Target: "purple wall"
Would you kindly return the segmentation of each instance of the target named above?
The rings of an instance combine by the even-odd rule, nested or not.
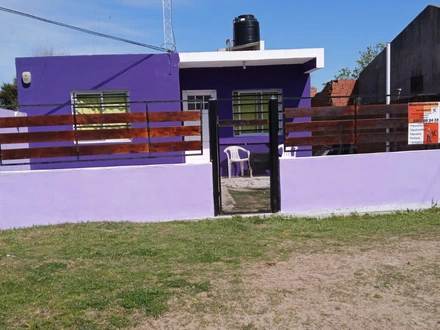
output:
[[[283,97],[306,97],[310,96],[310,74],[304,74],[302,65],[281,65],[277,66],[248,66],[245,70],[241,67],[180,69],[180,85],[182,90],[193,90],[210,89],[217,90],[217,99],[231,99],[233,91],[237,90],[256,89],[282,89]],[[219,106],[220,119],[227,119],[232,117],[232,108],[230,102],[225,102]],[[300,105],[305,107],[311,104],[309,100],[293,100],[286,102],[285,106],[292,107]]]
[[[364,209],[372,211],[427,207],[440,200],[440,172],[439,165],[440,151],[436,150],[419,151],[335,156],[312,157],[292,159],[280,159],[281,205],[282,212],[291,213],[312,213],[316,214],[343,211],[352,212]]]
[[[95,221],[121,221],[144,222],[205,218],[213,216],[212,170],[210,164],[190,165],[167,165],[139,166],[38,171],[0,172],[0,229],[38,225]]]
[[[231,100],[233,91],[239,90],[266,89],[278,89],[282,90],[283,98],[291,98],[310,97],[310,74],[305,74],[303,65],[280,65],[276,66],[247,66],[245,70],[241,67],[215,68],[206,68],[180,69],[180,85],[182,90],[216,90],[219,101],[219,119],[232,119],[233,115],[232,103]],[[227,171],[227,165],[226,156],[222,150],[228,145],[236,145],[250,143],[256,143],[259,145],[242,145],[251,151],[260,152],[268,152],[267,143],[269,142],[268,135],[251,137],[247,136],[233,137],[233,128],[219,128],[220,143],[225,145],[220,148],[220,157],[221,175],[226,175]],[[283,108],[290,107],[309,107],[311,104],[310,99],[288,99],[284,101]],[[310,156],[310,151],[298,151],[298,156]],[[280,144],[284,138],[280,135]],[[233,168],[233,175],[237,174]]]
[[[71,114],[70,97],[71,91],[106,90],[128,90],[130,97],[130,101],[150,101],[167,100],[171,101],[180,99],[179,73],[178,68],[179,58],[178,54],[148,54],[144,55],[104,55],[82,56],[66,56],[23,58],[16,58],[17,77],[21,77],[22,71],[30,71],[32,75],[32,82],[28,87],[18,81],[19,104],[24,105],[53,104],[65,104],[60,106],[42,106],[20,107],[21,111],[26,112],[29,116],[40,115]],[[159,159],[91,162],[58,164],[50,165],[32,165],[32,169],[51,168],[60,168],[123,165],[182,162],[182,157],[170,159]],[[175,102],[173,103],[155,103],[149,104],[150,111],[175,111],[181,109],[180,104]],[[130,111],[135,112],[145,112],[145,104],[132,104]],[[29,129],[34,131],[39,128]]]

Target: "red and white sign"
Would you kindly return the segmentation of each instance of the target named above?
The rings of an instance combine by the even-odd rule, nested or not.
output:
[[[425,144],[438,144],[439,142],[438,134],[439,130],[440,114],[440,102],[414,102],[408,104],[408,145]]]

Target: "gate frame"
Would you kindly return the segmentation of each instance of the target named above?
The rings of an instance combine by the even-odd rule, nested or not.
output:
[[[219,216],[221,209],[221,188],[220,177],[219,154],[219,144],[218,121],[218,99],[210,99],[208,104],[209,125],[210,147],[210,160],[212,164],[213,193],[214,207],[214,216]]]
[[[269,142],[270,164],[270,189],[271,211],[272,213],[276,213],[281,210],[280,199],[280,175],[279,162],[278,145],[279,141],[278,138],[279,128],[278,105],[278,100],[272,96],[269,102]]]
[[[273,96],[269,102],[269,112],[268,116],[269,130],[269,146],[270,160],[269,164],[270,174],[270,196],[271,212],[276,213],[281,210],[280,201],[280,175],[278,150],[279,136],[278,137],[279,129],[278,100]],[[221,197],[221,180],[220,175],[219,152],[220,143],[219,138],[219,132],[218,99],[210,99],[208,108],[209,118],[210,150],[210,160],[212,164],[213,191],[214,209],[214,215],[218,217],[221,213],[222,198]]]

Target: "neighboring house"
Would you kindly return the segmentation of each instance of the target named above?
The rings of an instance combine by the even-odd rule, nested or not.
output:
[[[391,95],[400,95],[404,98],[418,94],[422,94],[439,93],[440,89],[440,7],[435,5],[428,5],[391,43]],[[361,72],[358,81],[358,91],[360,95],[368,95],[368,97],[364,97],[364,102],[373,103],[385,103],[386,81],[386,51],[384,50]]]
[[[19,104],[36,105],[20,109],[30,115],[70,114],[74,111],[81,114],[103,112],[100,102],[109,102],[114,105],[105,112],[117,113],[124,112],[145,112],[145,104],[135,102],[148,101],[169,101],[148,104],[149,111],[169,111],[198,109],[203,111],[203,156],[197,156],[169,159],[149,159],[125,161],[124,164],[146,164],[170,162],[209,162],[209,138],[207,109],[209,97],[219,99],[219,119],[259,119],[266,118],[267,104],[272,94],[285,102],[279,107],[310,107],[310,73],[323,67],[324,55],[323,49],[306,49],[227,51],[185,53],[175,54],[65,56],[22,58],[16,58],[17,77],[22,77],[23,72],[30,72],[31,84],[18,83]],[[220,144],[240,144],[254,142],[268,143],[268,134],[262,134],[262,127],[246,127],[246,130],[239,128],[220,128]],[[106,165],[117,165],[121,163],[117,161],[83,164],[74,163],[66,164],[40,165],[32,168],[78,167]],[[96,107],[81,107],[85,103],[96,103]],[[225,162],[225,157],[221,151],[221,162]],[[190,102],[170,102],[183,99]],[[191,100],[204,100],[201,104]],[[53,107],[47,104],[62,104]]]

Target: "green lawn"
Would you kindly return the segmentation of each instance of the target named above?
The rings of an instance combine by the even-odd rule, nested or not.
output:
[[[258,262],[276,262],[287,259],[293,252],[320,253],[330,245],[344,246],[375,242],[386,242],[389,237],[421,239],[440,235],[440,210],[435,208],[421,212],[406,212],[387,215],[338,217],[319,220],[314,219],[258,218],[260,217],[221,219],[210,221],[158,223],[155,224],[105,223],[72,224],[0,231],[0,329],[116,329],[133,327],[147,318],[153,318],[161,315],[170,308],[170,301],[194,299],[204,292],[210,293],[213,281],[231,277],[246,265]]]
[[[270,188],[266,189],[236,189],[228,188],[228,191],[235,202],[235,206],[231,212],[242,213],[247,213],[245,212],[254,213],[266,213],[270,212],[271,208],[270,201]]]

